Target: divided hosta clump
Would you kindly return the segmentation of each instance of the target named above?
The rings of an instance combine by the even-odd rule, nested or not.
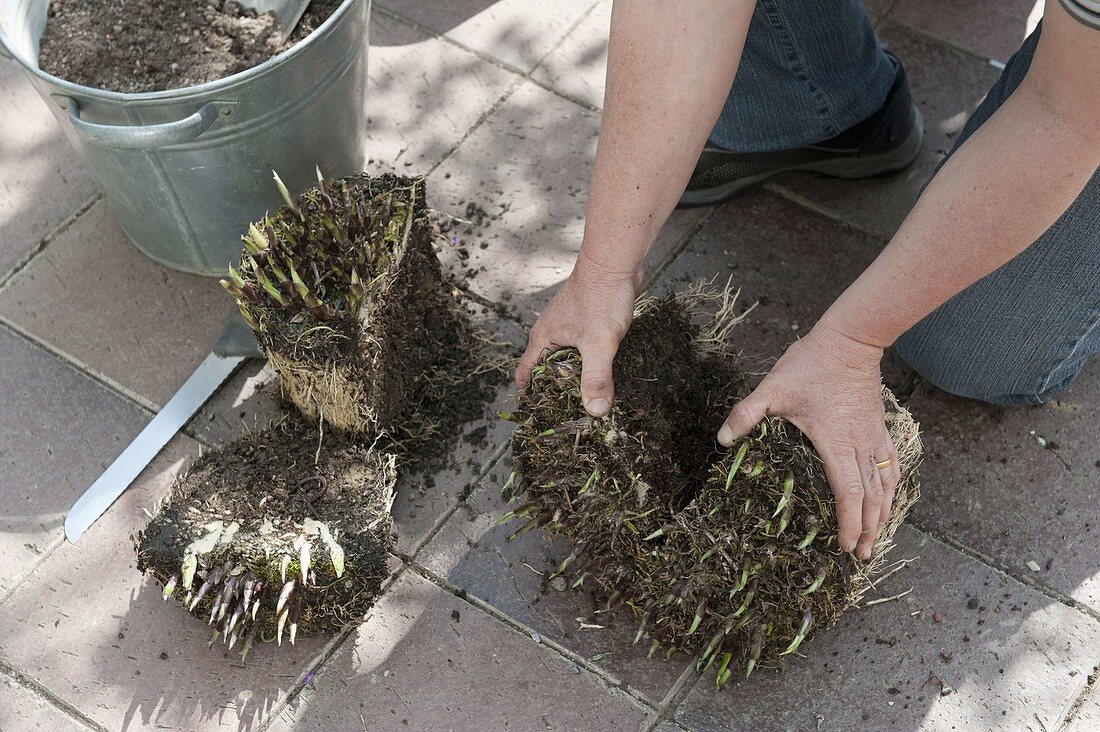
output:
[[[512,443],[515,467],[511,492],[523,501],[506,515],[527,519],[519,532],[538,526],[571,539],[573,550],[558,570],[575,576],[574,586],[592,580],[608,594],[608,610],[626,604],[641,618],[635,642],[647,641],[651,650],[698,652],[700,668],[716,666],[719,686],[739,667],[749,674],[760,664],[775,664],[861,598],[919,490],[915,470],[921,451],[917,425],[885,388],[883,394],[888,427],[899,454],[902,477],[895,495],[892,516],[868,561],[859,564],[837,549],[834,505],[819,457],[794,425],[770,417],[731,449],[718,451],[713,434],[746,385],[726,338],[737,323],[729,291],[711,292],[700,286],[678,295],[639,302],[634,323],[615,358],[616,400],[606,418],[587,417],[579,395],[580,357],[571,349],[550,353],[536,366],[530,386],[521,398]]]
[[[324,449],[318,451],[316,430],[299,418],[292,418],[204,455],[178,480],[147,527],[135,537],[139,568],[162,582],[164,598],[177,597],[190,612],[214,627],[211,643],[220,637],[231,648],[240,641],[245,656],[257,640],[281,642],[285,632],[292,644],[297,636],[332,632],[364,618],[389,574],[385,556],[392,543],[391,509],[395,472],[394,456],[374,451],[337,436],[326,436]]]
[[[361,621],[388,577],[386,554],[393,544],[391,509],[396,471],[431,466],[453,442],[462,423],[478,415],[494,393],[509,359],[502,345],[479,331],[444,278],[432,242],[435,232],[428,219],[422,178],[359,175],[327,181],[318,173],[318,183],[294,201],[276,175],[286,205],[248,228],[240,263],[221,284],[233,296],[278,376],[281,390],[295,409],[278,424],[206,455],[179,479],[144,532],[135,537],[140,569],[152,574],[193,614],[213,626],[230,647],[243,640],[245,653],[256,638],[281,642],[283,634],[326,633]]]
[[[434,234],[425,203],[424,179],[360,174],[335,180],[323,180],[318,173],[318,184],[293,201],[276,176],[287,205],[250,227],[238,271],[232,268],[223,285],[235,299],[279,378],[284,395],[309,419],[369,440],[384,434],[393,443],[422,444],[438,430],[450,411],[439,407],[446,401],[448,389],[466,386],[484,366],[485,339],[472,327],[444,279],[432,243]]]

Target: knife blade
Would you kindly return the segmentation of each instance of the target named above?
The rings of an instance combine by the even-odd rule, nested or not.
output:
[[[226,327],[213,350],[143,430],[80,497],[67,514],[64,525],[66,539],[73,544],[101,516],[105,513],[160,451],[243,362],[249,357],[262,355],[246,323],[235,317]]]

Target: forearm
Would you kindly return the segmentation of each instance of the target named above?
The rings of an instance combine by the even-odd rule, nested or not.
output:
[[[578,265],[602,272],[632,276],[685,187],[697,157],[719,115],[737,67],[755,2],[751,0],[694,0],[688,4],[657,0],[633,0],[615,3],[612,16],[604,115],[590,187],[584,239]]]
[[[961,146],[933,180],[885,250],[824,316],[821,323],[837,328],[863,342],[885,348],[943,302],[1025,250],[1067,209],[1095,172],[1100,155],[1100,144],[1095,133],[1080,123],[1088,117],[1087,110],[1077,109],[1068,114],[1047,96],[1047,89],[1029,76],[997,112]]]

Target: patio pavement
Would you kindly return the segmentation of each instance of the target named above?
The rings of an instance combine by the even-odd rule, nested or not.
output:
[[[304,639],[291,649],[257,648],[246,662],[205,644],[207,630],[169,603],[136,570],[128,535],[146,522],[144,512],[201,450],[232,438],[274,414],[268,370],[253,362],[236,374],[76,547],[63,542],[64,512],[202,360],[233,308],[216,281],[166,270],[144,258],[125,239],[52,116],[13,63],[0,60],[0,451],[0,729],[475,730],[977,729],[1094,730],[1100,724],[1100,364],[1094,361],[1068,392],[1040,408],[1000,410],[948,396],[912,378],[894,355],[887,357],[886,375],[924,427],[923,495],[892,556],[918,559],[879,586],[876,596],[904,598],[849,613],[778,673],[759,673],[715,693],[712,675],[694,675],[688,657],[652,661],[630,643],[635,623],[626,613],[594,616],[599,601],[586,591],[557,591],[544,579],[565,549],[533,532],[506,543],[498,489],[510,469],[506,425],[491,418],[508,393],[465,431],[490,424],[485,443],[463,440],[440,475],[403,478],[394,511],[400,541],[393,580],[366,622],[331,639]],[[497,218],[468,237],[469,260],[447,259],[477,296],[504,306],[511,318],[485,313],[486,326],[518,341],[568,272],[581,238],[586,188],[599,125],[609,1],[376,0],[371,30],[370,167],[428,174],[431,206],[460,216],[471,200]],[[762,303],[735,335],[763,363],[811,324],[880,249],[1022,35],[1034,0],[867,0],[882,40],[904,60],[928,130],[922,153],[910,171],[871,181],[835,181],[793,173],[719,208],[675,213],[650,257],[650,285],[658,290],[701,277],[732,275],[745,303]]]

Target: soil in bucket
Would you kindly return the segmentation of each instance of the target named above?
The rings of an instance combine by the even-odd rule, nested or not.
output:
[[[278,40],[279,23],[272,12],[260,16],[232,0],[158,0],[51,0],[40,46],[39,67],[48,73],[68,81],[95,88],[128,93],[159,91],[206,83],[249,69],[284,51],[316,29],[340,6],[342,0],[313,0],[292,35],[284,43]]]
[[[390,508],[398,472],[432,468],[456,441],[463,423],[481,415],[514,361],[514,348],[487,336],[474,325],[455,289],[444,279],[432,242],[440,235],[429,220],[422,178],[359,175],[328,181],[319,176],[318,183],[296,199],[275,179],[287,205],[250,226],[239,263],[221,283],[236,300],[276,372],[288,410],[283,422],[207,454],[179,479],[144,532],[134,537],[141,570],[151,573],[190,612],[219,631],[212,637],[234,645],[243,639],[245,654],[252,641],[328,632],[362,621],[388,575],[384,556],[393,543]]]
[[[606,593],[607,611],[626,604],[640,620],[635,642],[646,642],[651,653],[698,652],[700,669],[715,666],[720,686],[738,669],[748,674],[761,665],[777,665],[814,633],[859,601],[892,543],[893,535],[919,491],[915,470],[921,452],[917,425],[886,389],[883,393],[887,424],[899,454],[902,474],[890,520],[867,562],[856,562],[837,549],[835,508],[821,462],[806,438],[792,425],[771,417],[729,450],[719,447],[713,436],[737,397],[746,395],[746,379],[729,339],[737,324],[732,293],[699,285],[677,295],[638,302],[635,321],[615,357],[616,399],[607,417],[590,418],[580,400],[580,357],[571,348],[546,355],[537,368],[513,418],[519,425],[511,438],[515,469],[507,487],[516,505],[505,517],[524,520],[516,534],[537,527],[569,539],[574,549],[558,568],[578,585],[591,582]]]

